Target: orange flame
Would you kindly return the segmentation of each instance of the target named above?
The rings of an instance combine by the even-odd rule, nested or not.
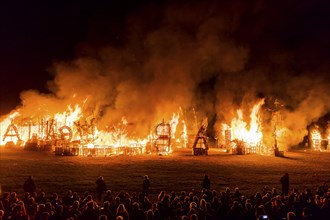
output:
[[[2,130],[0,144],[3,145],[9,140],[3,141],[4,130],[5,132],[11,126],[13,121],[16,123],[14,128],[19,132],[19,137],[24,141],[20,144],[24,144],[28,141],[59,143],[60,144],[75,144],[79,143],[80,146],[88,148],[98,148],[111,147],[116,149],[121,147],[136,148],[142,149],[141,152],[145,151],[146,144],[151,141],[152,136],[136,138],[130,138],[127,129],[129,123],[125,117],[117,124],[106,127],[109,129],[103,130],[98,130],[94,117],[91,121],[80,122],[83,117],[83,109],[77,104],[73,107],[69,104],[66,110],[62,112],[52,113],[41,115],[27,117],[21,120],[17,118],[20,114],[17,110],[4,119],[0,121],[1,131]],[[169,122],[172,138],[175,138],[175,135],[180,116],[179,114],[173,113],[172,117]],[[186,128],[183,120],[183,131],[185,137],[186,135]],[[8,135],[8,138],[13,139],[13,135]],[[84,104],[88,99],[87,97],[82,104]]]
[[[226,125],[222,126],[225,128],[230,128],[231,132],[231,139],[234,140],[239,140],[244,142],[251,146],[254,146],[259,145],[262,143],[262,139],[263,135],[261,130],[261,124],[259,114],[260,107],[264,104],[264,99],[260,100],[257,104],[253,106],[250,116],[250,123],[249,125],[245,122],[243,118],[243,113],[241,109],[237,110],[237,115],[238,117],[233,119],[230,126]]]
[[[66,125],[71,126],[75,123],[74,122],[80,119],[82,115],[82,111],[79,105],[77,104],[73,110],[71,106],[72,105],[68,105],[66,112],[60,113],[55,114],[54,118],[61,126]]]
[[[0,136],[1,134],[0,141],[0,145],[4,145],[7,142],[4,137],[5,132],[10,125],[16,117],[20,116],[20,113],[17,111],[12,112],[14,113],[8,114],[10,115],[6,117],[1,121],[0,122]],[[16,139],[18,138],[10,138],[12,142],[13,141],[16,145],[17,140]]]
[[[312,149],[315,150],[320,150],[321,148],[321,140],[322,138],[320,133],[317,129],[313,129],[311,132],[311,141]]]

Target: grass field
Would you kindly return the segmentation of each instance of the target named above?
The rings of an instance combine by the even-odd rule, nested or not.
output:
[[[222,152],[217,149],[211,149],[208,156],[192,156],[190,149],[181,149],[168,156],[147,155],[133,156],[87,157],[76,156],[70,157],[55,156],[53,152],[37,152],[18,149],[11,149],[0,147],[0,183],[3,191],[15,191],[22,194],[22,184],[28,175],[33,175],[36,183],[38,192],[45,191],[47,195],[53,192],[58,192],[61,196],[69,189],[81,193],[86,191],[95,192],[96,185],[95,181],[99,175],[103,175],[108,188],[116,193],[122,190],[130,192],[141,192],[143,177],[147,173],[151,181],[151,197],[155,196],[162,190],[167,192],[176,191],[200,191],[203,177],[205,173],[209,174],[211,181],[211,188],[219,191],[229,187],[233,190],[237,186],[246,196],[262,190],[264,186],[275,187],[280,190],[279,178],[287,171],[290,176],[290,188],[297,188],[303,190],[308,187],[314,190],[326,181],[330,181],[330,152],[311,152],[307,151],[285,152],[285,158],[271,156],[253,155],[234,155]]]

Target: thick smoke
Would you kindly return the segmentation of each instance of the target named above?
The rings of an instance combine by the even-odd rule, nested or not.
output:
[[[248,115],[251,108],[260,98],[266,98],[271,106],[271,100],[279,99],[283,106],[280,111],[283,119],[283,126],[287,128],[284,142],[287,146],[299,143],[307,132],[306,126],[330,111],[330,98],[328,68],[322,46],[325,38],[319,36],[319,30],[313,30],[314,34],[309,33],[313,24],[319,22],[314,19],[304,26],[306,16],[311,18],[318,5],[310,3],[297,6],[294,2],[283,5],[274,3],[267,5],[259,0],[247,5],[242,1],[180,1],[181,3],[168,1],[161,4],[150,4],[131,12],[124,19],[119,31],[110,25],[98,34],[91,26],[92,37],[78,47],[77,59],[71,61],[54,64],[55,79],[48,85],[53,94],[46,95],[33,91],[23,92],[21,96],[25,115],[64,110],[68,104],[79,104],[83,107],[84,117],[95,117],[99,128],[104,129],[125,117],[132,128],[132,135],[146,135],[154,125],[163,119],[169,120],[173,112],[180,113],[188,125],[195,122],[191,112],[196,110],[198,121],[206,116],[215,123],[210,123],[209,129],[214,131],[213,135],[220,130],[222,123],[230,123],[239,107]],[[270,114],[264,106],[263,121],[271,139]],[[108,37],[109,41],[102,45],[96,43],[101,34],[103,39]],[[103,22],[107,22],[107,16],[103,16]]]

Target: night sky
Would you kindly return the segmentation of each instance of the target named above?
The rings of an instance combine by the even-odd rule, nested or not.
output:
[[[137,62],[143,63],[143,70],[147,72],[144,64],[153,56],[161,54],[174,54],[179,57],[178,53],[171,50],[173,43],[181,44],[187,42],[184,56],[190,56],[196,52],[189,43],[199,45],[202,41],[206,56],[200,58],[210,63],[202,67],[192,89],[192,96],[201,100],[196,105],[205,106],[205,100],[216,100],[218,88],[227,88],[226,81],[244,81],[248,77],[262,75],[274,88],[253,89],[254,97],[277,96],[295,104],[294,94],[284,95],[280,85],[287,83],[287,76],[298,79],[303,76],[311,79],[319,77],[322,82],[329,86],[330,56],[330,1],[297,1],[219,1],[141,1],[113,0],[111,1],[46,1],[36,4],[25,1],[5,1],[0,4],[0,67],[1,79],[0,102],[0,114],[6,114],[20,103],[20,93],[24,90],[35,89],[42,93],[54,93],[49,84],[57,74],[54,63],[71,61],[81,57],[92,57],[104,64],[99,52],[105,48],[111,48],[116,51],[134,50]],[[220,42],[221,51],[211,52],[213,48],[204,42],[213,42]],[[235,95],[233,103],[239,103],[243,98],[239,95],[242,91],[230,91]],[[141,78],[148,82],[150,74],[142,74]],[[159,44],[151,49],[152,40]],[[329,90],[325,90],[324,96],[330,97]],[[206,106],[205,113],[213,112]],[[214,64],[218,55],[220,64]],[[306,86],[298,83],[294,88]],[[290,92],[290,84],[284,89]],[[169,39],[169,46],[163,42]],[[169,35],[161,40],[162,35]],[[291,109],[298,107],[292,104]],[[233,75],[238,78],[232,80]],[[152,51],[148,54],[147,49]],[[257,82],[254,86],[258,88]],[[187,41],[182,37],[187,37]]]
[[[97,46],[101,46],[111,42],[112,40],[121,37],[116,35],[126,16],[134,10],[144,6],[149,1],[136,1],[122,0],[100,1],[42,1],[35,3],[28,1],[5,1],[0,4],[0,69],[1,77],[0,100],[0,114],[4,114],[15,108],[20,102],[19,94],[24,90],[32,89],[36,89],[42,92],[49,93],[47,82],[53,79],[52,64],[57,61],[65,61],[73,59],[79,54],[79,45],[86,43]],[[114,34],[110,33],[114,29]]]

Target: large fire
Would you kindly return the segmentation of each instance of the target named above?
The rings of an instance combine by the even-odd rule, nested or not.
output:
[[[0,120],[0,145],[8,145],[25,146],[26,148],[35,146],[50,149],[59,148],[61,151],[64,148],[75,149],[73,154],[83,155],[98,154],[104,155],[119,154],[132,154],[151,153],[151,147],[157,150],[161,154],[169,154],[172,150],[172,146],[181,147],[192,147],[194,142],[188,141],[188,136],[192,136],[196,137],[196,131],[191,127],[198,128],[196,114],[194,114],[194,122],[189,124],[189,132],[185,119],[190,121],[183,112],[181,108],[168,119],[161,118],[157,119],[154,125],[149,127],[149,133],[143,136],[134,134],[135,125],[123,116],[117,123],[104,126],[100,126],[97,114],[87,114],[84,108],[87,98],[80,104],[69,104],[64,111],[37,110],[34,114],[30,115],[24,112],[24,108],[19,108]],[[226,147],[234,152],[269,154],[279,149],[283,150],[284,138],[288,129],[283,126],[282,117],[278,108],[271,111],[271,119],[267,129],[261,118],[261,107],[265,105],[265,99],[259,99],[251,108],[248,117],[243,114],[243,112],[249,112],[241,109],[236,109],[236,116],[227,124],[222,124],[220,129]],[[314,150],[320,150],[322,140],[320,132],[316,129],[310,131],[311,148]],[[330,146],[330,132],[327,132],[326,140]],[[205,142],[209,138],[205,136]],[[100,153],[95,153],[95,150]]]
[[[264,102],[264,98],[257,103],[253,107],[250,114],[249,119],[250,119],[248,124],[244,119],[243,112],[240,108],[237,111],[237,116],[231,121],[230,125],[222,124],[223,135],[226,139],[227,144],[230,144],[233,149],[241,148],[255,154],[257,150],[260,154],[264,147],[263,140],[262,126],[260,116],[260,109]]]
[[[311,141],[312,149],[315,150],[320,150],[321,148],[321,140],[322,140],[320,132],[316,129],[313,129],[311,132]]]
[[[90,25],[99,22],[106,24],[103,16],[93,18],[91,22],[84,19],[90,27],[80,29],[90,31],[86,38],[80,36],[78,46],[71,41],[70,53],[54,57],[47,56],[47,62],[22,62],[7,62],[11,65],[19,63],[20,68],[4,74],[2,97],[9,96],[1,100],[1,112],[7,112],[13,103],[17,103],[16,112],[11,112],[12,116],[1,117],[1,145],[9,144],[22,145],[36,141],[43,145],[50,144],[55,146],[80,145],[90,148],[106,148],[137,147],[152,145],[155,139],[154,128],[159,122],[174,124],[171,128],[171,143],[191,147],[200,127],[201,118],[208,117],[207,131],[202,135],[211,147],[226,140],[229,145],[243,146],[252,150],[275,149],[286,150],[301,144],[309,132],[307,128],[314,122],[323,124],[330,117],[329,68],[326,48],[312,46],[316,42],[318,46],[324,45],[323,41],[318,42],[309,37],[301,38],[312,42],[298,41],[305,44],[289,47],[280,35],[281,25],[288,27],[285,19],[276,20],[275,35],[265,36],[261,29],[275,21],[272,16],[268,16],[263,25],[256,25],[252,22],[240,22],[240,18],[245,18],[246,12],[256,10],[241,10],[235,13],[236,1],[228,1],[224,4],[206,3],[202,0],[188,6],[180,1],[168,1],[176,4],[153,4],[147,7],[140,7],[120,18],[123,25]],[[23,70],[26,63],[37,71],[20,72],[20,84],[15,83],[15,71]],[[281,123],[272,123],[273,116],[280,112]],[[253,27],[257,30],[243,36],[244,30]],[[270,42],[275,43],[269,46],[269,51],[264,51],[264,46]],[[41,66],[35,68],[40,64],[44,65],[54,59],[50,67]],[[265,40],[259,44],[254,42],[256,38]],[[317,54],[318,58],[308,59],[312,54]],[[43,80],[48,80],[44,87],[40,84]],[[175,117],[180,116],[176,121],[172,121],[173,112]],[[21,91],[18,97],[16,92],[25,88],[29,90]],[[327,42],[327,37],[316,38]],[[297,30],[292,27],[285,30]],[[324,138],[322,142],[326,146]],[[264,101],[259,99],[265,97]]]
[[[152,132],[146,137],[130,137],[127,131],[127,127],[129,123],[125,117],[117,124],[109,126],[104,130],[99,130],[95,118],[91,117],[84,117],[83,109],[77,104],[73,107],[69,104],[64,112],[58,112],[52,115],[41,115],[25,118],[21,116],[20,110],[14,112],[5,118],[1,120],[1,136],[0,145],[10,144],[12,145],[27,146],[32,143],[39,147],[42,145],[49,145],[49,147],[58,147],[96,149],[103,149],[103,154],[106,155],[105,149],[111,149],[108,154],[131,153],[144,153],[148,151],[147,147],[156,141],[157,135]],[[177,129],[180,117],[180,113],[173,113],[172,118],[168,121],[170,138],[181,144],[185,148],[187,141],[186,126],[184,120],[182,120],[182,129],[181,134],[176,137]],[[87,155],[92,152],[80,149],[76,149],[74,154],[80,154]],[[168,146],[169,153],[171,146]]]
[[[264,100],[261,100],[260,102],[255,105],[254,106],[250,115],[250,123],[248,127],[247,123],[243,121],[243,115],[242,110],[237,110],[237,113],[238,117],[233,119],[231,123],[232,135],[233,139],[241,140],[245,142],[249,145],[253,145],[255,146],[261,143],[262,142],[262,138],[261,123],[259,113],[260,108],[264,102]]]
[[[309,137],[310,141],[311,149],[316,151],[329,150],[330,150],[330,128],[329,126],[325,134],[324,132],[323,135],[321,133],[318,126],[314,126],[314,127],[310,129],[310,132]],[[325,142],[327,142],[327,144],[321,144]]]

